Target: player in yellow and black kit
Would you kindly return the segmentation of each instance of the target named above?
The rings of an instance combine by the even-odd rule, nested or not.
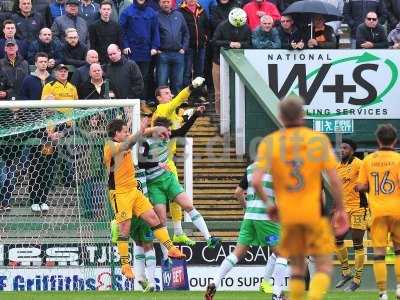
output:
[[[120,257],[121,267],[121,271],[126,277],[130,279],[134,278],[134,274],[129,263],[129,258],[128,243],[132,217],[135,216],[142,219],[151,226],[155,237],[168,249],[168,257],[181,259],[185,257],[177,247],[173,246],[166,227],[162,226],[158,217],[154,211],[150,202],[137,187],[131,149],[142,135],[151,135],[162,136],[168,133],[168,129],[161,127],[157,127],[147,128],[147,119],[145,118],[142,122],[140,131],[133,135],[129,135],[128,128],[125,122],[119,119],[112,120],[108,126],[108,135],[112,139],[105,144],[104,149],[104,162],[107,168],[109,176],[108,182],[109,188],[109,196],[115,215],[115,219],[119,227],[119,235],[117,245]]]
[[[291,278],[289,282],[289,300],[303,300],[305,291],[305,282],[304,278],[306,269],[305,257],[311,255],[315,258],[316,272],[311,280],[307,300],[322,300],[330,285],[332,267],[332,254],[334,250],[334,238],[331,227],[327,218],[323,213],[323,207],[321,199],[322,179],[322,172],[326,172],[331,186],[332,193],[335,203],[335,212],[333,218],[337,234],[342,234],[348,230],[348,223],[342,200],[342,192],[341,183],[337,175],[335,167],[337,162],[328,137],[321,133],[315,132],[304,126],[303,100],[298,97],[290,96],[279,103],[279,116],[285,127],[272,133],[263,139],[258,147],[256,168],[253,174],[253,187],[262,200],[266,203],[269,216],[274,220],[279,219],[282,227],[281,238],[278,248],[279,254],[290,259],[291,265]],[[262,183],[265,171],[272,175],[276,204],[271,201],[267,195]]]
[[[374,250],[374,263],[373,267],[377,286],[379,290],[379,294],[380,300],[387,300],[387,270],[385,260],[386,248],[388,245],[388,234],[390,233],[394,248],[395,256],[395,274],[397,283],[396,294],[397,299],[400,299],[400,188],[399,184],[400,180],[400,154],[395,151],[395,146],[397,142],[397,130],[390,124],[383,124],[378,127],[376,134],[379,150],[365,157],[360,169],[357,188],[360,191],[368,192],[368,197],[371,214],[371,237]]]
[[[343,287],[347,281],[353,279],[352,283],[344,289],[347,291],[354,291],[360,287],[361,277],[363,271],[364,259],[363,237],[367,228],[369,216],[368,203],[365,193],[355,191],[357,183],[360,168],[362,161],[353,155],[357,148],[356,142],[349,139],[344,139],[340,145],[341,157],[341,161],[336,168],[338,174],[343,184],[343,195],[345,208],[349,218],[350,230],[353,242],[353,246],[355,254],[355,273],[353,277],[348,262],[348,253],[347,248],[344,244],[344,239],[346,234],[340,236],[336,236],[336,246],[337,244],[336,254],[341,264],[342,279],[336,284],[336,288]]]

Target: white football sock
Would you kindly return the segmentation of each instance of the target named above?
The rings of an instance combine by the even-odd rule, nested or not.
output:
[[[168,259],[168,250],[165,246],[160,243],[161,248],[163,257],[163,261],[164,260]]]
[[[151,286],[155,286],[155,279],[156,261],[156,257],[154,248],[145,253],[145,254],[146,274],[148,279]]]
[[[238,259],[232,252],[229,256],[225,258],[218,270],[218,274],[217,275],[214,279],[214,283],[217,289],[220,286],[221,282],[221,281],[232,268],[237,264],[238,260]]]
[[[284,288],[286,279],[285,276],[287,274],[287,270],[288,266],[287,263],[287,259],[280,257],[279,256],[276,260],[274,271],[272,275],[274,279],[273,290],[273,294],[280,296]]]
[[[173,227],[175,236],[176,235],[182,235],[184,233],[183,230],[181,220],[176,220],[178,221],[173,221]]]
[[[264,275],[264,279],[266,282],[270,282],[272,274],[273,274],[277,257],[276,256],[273,252],[268,258],[266,266]]]
[[[198,230],[202,233],[206,241],[207,240],[211,237],[211,236],[208,229],[206,224],[201,214],[195,209],[191,210],[193,211],[188,212],[193,224],[195,225]]]
[[[144,251],[143,247],[139,246],[135,244],[134,247],[134,264],[135,276],[138,281],[141,281],[145,279],[145,258]]]

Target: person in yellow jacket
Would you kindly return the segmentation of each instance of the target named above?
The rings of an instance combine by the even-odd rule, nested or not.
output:
[[[171,129],[176,129],[182,126],[183,118],[177,114],[177,108],[188,99],[193,89],[199,88],[204,84],[205,79],[201,77],[196,77],[189,86],[185,88],[174,98],[169,87],[167,86],[161,86],[157,88],[155,94],[159,103],[152,117],[152,123],[159,117],[164,117],[169,119],[172,123]],[[174,230],[173,243],[182,243],[191,246],[195,244],[195,241],[191,240],[183,231],[181,222],[182,220],[182,208],[177,203],[173,202],[170,205],[170,212]],[[167,164],[169,168],[175,175],[178,179],[177,169],[173,160],[176,150],[176,140],[171,142],[169,148],[169,155]]]

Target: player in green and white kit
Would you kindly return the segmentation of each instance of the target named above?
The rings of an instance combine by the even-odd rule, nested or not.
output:
[[[168,170],[167,162],[169,150],[168,149],[169,139],[151,138],[147,138],[141,142],[139,153],[139,167],[146,170],[146,179],[149,197],[162,224],[166,224],[166,206],[168,202],[176,201],[189,215],[196,228],[200,231],[207,242],[208,247],[213,248],[217,247],[220,243],[220,238],[212,237],[202,216],[195,208],[192,200],[186,193],[174,174]],[[180,128],[175,130],[171,130],[170,138],[182,136],[186,133],[195,120],[190,119]],[[153,123],[170,129],[171,123],[167,118],[159,117]],[[166,259],[166,248],[161,245],[164,257]]]
[[[139,218],[133,217],[131,223],[131,230],[130,236],[135,243],[134,248],[134,260],[135,278],[142,287],[144,292],[152,292],[156,290],[155,276],[156,264],[156,257],[153,243],[154,237],[153,232],[148,224]],[[147,198],[148,195],[145,170],[141,169],[136,169],[136,177],[138,184],[138,188]],[[114,219],[111,223],[111,234],[113,243],[117,242],[119,233],[117,224]]]
[[[247,167],[246,172],[235,191],[236,198],[241,202],[245,209],[245,214],[241,225],[236,247],[222,263],[217,274],[212,283],[209,284],[205,295],[205,300],[212,300],[222,280],[226,275],[238,262],[246,253],[250,246],[268,246],[272,248],[273,254],[268,258],[268,262],[266,266],[265,279],[269,281],[274,271],[275,277],[272,293],[272,300],[277,300],[284,299],[282,293],[285,282],[285,277],[287,265],[287,260],[274,254],[274,247],[278,244],[280,235],[280,225],[270,220],[267,214],[265,203],[257,196],[252,186],[252,176],[255,165],[254,163]],[[263,180],[263,185],[267,192],[268,196],[274,199],[274,194],[272,188],[272,178],[270,174],[265,174]]]

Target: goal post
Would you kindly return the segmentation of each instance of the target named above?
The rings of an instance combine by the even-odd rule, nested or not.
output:
[[[123,290],[131,288],[131,283],[126,281],[116,268],[114,285],[112,283],[113,273],[110,268],[119,260],[116,248],[110,241],[109,224],[113,214],[109,205],[107,189],[107,174],[102,162],[103,145],[107,137],[106,126],[113,118],[121,118],[126,120],[131,132],[136,132],[140,125],[140,101],[136,99],[120,100],[61,100],[23,101],[0,101],[0,290],[103,290],[114,288]]]

